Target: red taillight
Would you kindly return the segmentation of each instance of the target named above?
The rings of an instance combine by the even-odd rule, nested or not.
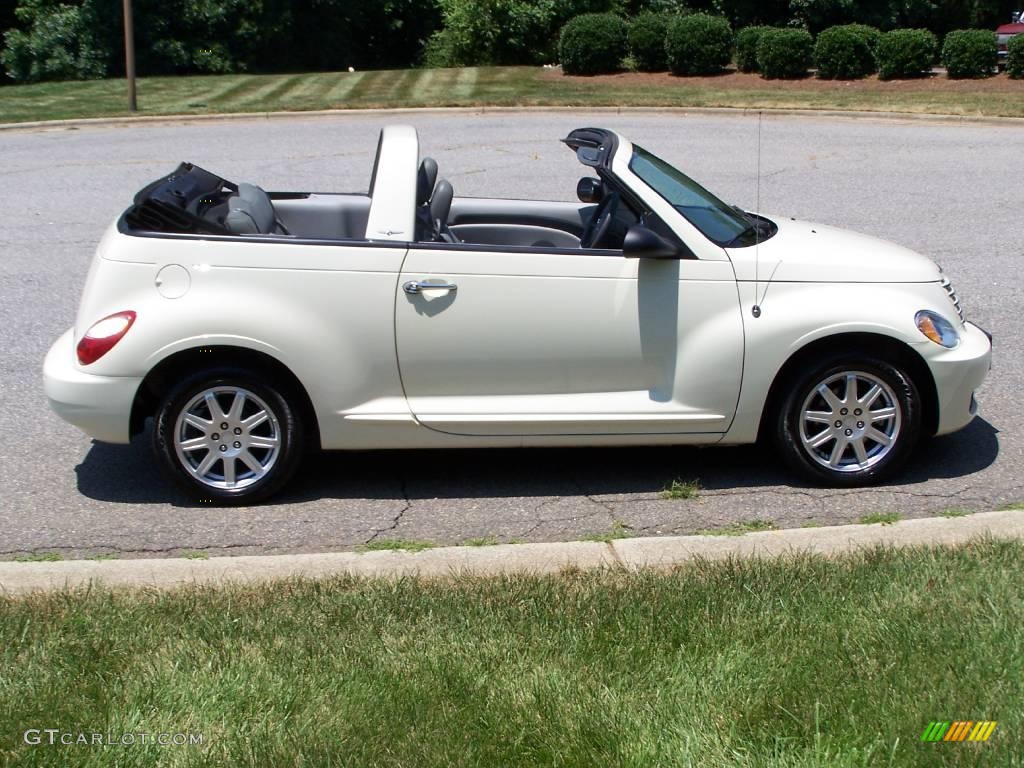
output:
[[[77,346],[77,356],[81,365],[88,365],[99,359],[115,346],[131,327],[136,318],[136,313],[132,311],[123,311],[108,316],[93,324],[79,342]]]

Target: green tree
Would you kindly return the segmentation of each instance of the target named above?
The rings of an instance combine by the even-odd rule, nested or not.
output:
[[[45,80],[86,79],[102,78],[106,73],[110,52],[98,34],[93,4],[89,1],[82,4],[67,4],[53,0],[22,0],[14,12],[20,27],[7,30],[4,34],[4,48],[0,56],[7,77],[17,82],[33,82]]]
[[[536,64],[553,61],[556,57],[558,35],[565,22],[574,17],[589,13],[616,12],[623,8],[619,0],[438,0],[443,21],[443,29],[432,38],[428,51],[427,64],[438,66]]]

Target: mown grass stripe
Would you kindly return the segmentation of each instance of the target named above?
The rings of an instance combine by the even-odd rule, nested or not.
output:
[[[648,107],[663,106],[757,108],[854,109],[865,111],[932,113],[1024,117],[1024,90],[999,85],[1004,75],[988,80],[998,91],[954,90],[940,78],[924,84],[902,83],[896,93],[889,85],[865,81],[865,90],[815,90],[804,87],[813,81],[794,84],[784,81],[742,81],[734,85],[696,85],[686,78],[639,80],[562,77],[538,67],[489,67],[477,69],[441,69],[431,77],[417,70],[400,89],[386,95],[400,75],[393,72],[330,73],[325,75],[305,75],[291,93],[277,93],[292,109],[379,105],[486,105],[623,106]],[[279,108],[266,100],[285,76],[266,75],[151,77],[139,79],[139,107],[142,114],[203,111],[211,113]],[[0,122],[89,118],[126,115],[125,83],[121,78],[100,81],[54,82],[4,86],[0,91]]]
[[[455,98],[469,98],[474,94],[479,73],[479,69],[475,67],[462,69],[456,78],[452,88],[452,96]]]
[[[343,72],[339,73],[331,73],[331,85],[324,98],[326,105],[329,107],[337,106],[347,98],[354,87],[358,85],[365,77],[367,73],[361,72],[354,73]]]
[[[386,84],[389,79],[389,73],[386,71],[372,71],[365,73],[364,77],[355,86],[350,92],[350,100],[353,102],[374,102],[379,101],[379,91]]]
[[[263,102],[261,109],[272,110],[281,104],[281,102],[287,98],[292,91],[302,80],[304,75],[296,75],[279,77],[278,81],[268,90],[264,94],[260,100]],[[243,103],[252,104],[252,100],[247,100]]]
[[[402,100],[408,98],[409,89],[413,78],[414,70],[405,70],[400,72],[391,72],[391,82],[382,96],[384,100],[389,102]]]
[[[428,100],[430,106],[446,103],[450,98],[456,82],[462,71],[461,69],[450,68],[433,70],[435,75],[430,84],[428,92],[424,95],[424,99]]]
[[[441,78],[438,77],[439,70],[433,69],[427,69],[421,71],[414,81],[408,87],[408,99],[417,103],[423,103],[428,102],[434,97],[434,88],[433,83]]]
[[[222,94],[230,89],[251,88],[252,75],[207,75],[187,78],[163,77],[142,79],[139,83],[139,109],[144,113],[215,113],[224,110],[216,100]]]
[[[230,102],[224,102],[234,108],[258,103],[264,105],[268,103],[271,96],[280,86],[283,78],[278,75],[254,75],[255,87],[242,91],[235,95]]]
[[[261,75],[243,75],[236,78],[234,83],[226,83],[224,88],[218,92],[212,92],[209,97],[209,101],[221,104],[231,104],[254,91],[267,87],[267,81],[275,76]]]
[[[295,87],[287,97],[288,101],[306,101],[317,103],[322,101],[324,95],[334,82],[327,73],[303,74],[300,81],[296,83]]]
[[[179,80],[168,78],[154,82],[152,94],[141,94],[143,98],[151,95],[159,99],[169,111],[191,111],[207,109],[216,96],[227,89],[251,81],[251,75],[216,75]]]

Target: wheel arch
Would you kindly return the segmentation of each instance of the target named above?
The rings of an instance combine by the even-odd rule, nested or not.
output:
[[[793,353],[780,368],[773,380],[761,416],[758,431],[758,441],[762,440],[772,434],[772,424],[789,386],[811,360],[824,355],[833,355],[838,352],[861,353],[881,358],[893,364],[900,364],[906,368],[918,390],[922,400],[922,432],[927,435],[934,435],[938,427],[939,411],[937,389],[931,372],[921,355],[904,342],[887,335],[865,332],[849,332],[830,335],[813,340]]]
[[[265,373],[269,379],[288,389],[296,398],[296,404],[307,431],[306,448],[320,448],[319,423],[310,396],[301,382],[287,366],[267,353],[252,349],[227,345],[217,345],[181,350],[163,359],[148,372],[139,387],[133,402],[130,419],[130,435],[134,436],[143,430],[146,419],[154,415],[162,398],[173,384],[185,376],[213,364],[217,366],[238,366]]]

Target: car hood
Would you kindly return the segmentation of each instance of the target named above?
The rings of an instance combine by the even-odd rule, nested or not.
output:
[[[756,256],[762,277],[774,271],[772,280],[791,282],[872,282],[883,283],[906,282],[933,282],[941,279],[941,270],[932,260],[911,250],[881,239],[829,226],[790,219],[773,218],[779,229],[774,236],[759,245]],[[754,263],[755,246],[740,249],[728,249],[734,263]]]
[[[997,27],[996,34],[1003,35],[1014,35],[1024,33],[1024,23],[1011,23]]]

